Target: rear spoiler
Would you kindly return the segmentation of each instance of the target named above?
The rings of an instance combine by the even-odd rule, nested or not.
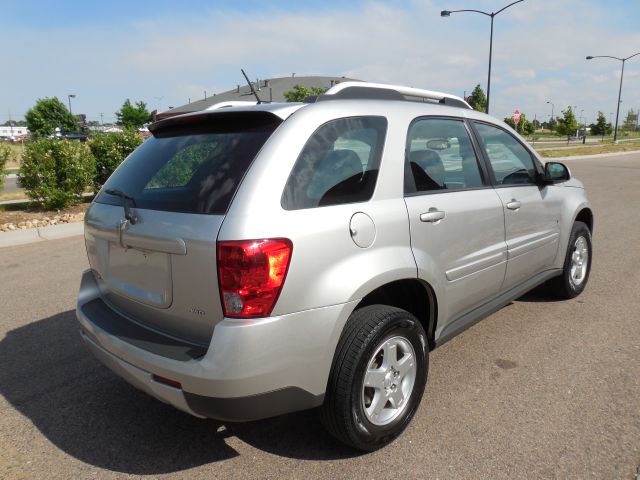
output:
[[[176,116],[157,121],[148,127],[149,131],[156,137],[169,136],[184,133],[184,129],[188,127],[189,133],[206,133],[214,131],[218,132],[244,130],[265,127],[275,128],[282,123],[283,119],[270,111],[227,111],[219,110],[203,111]]]

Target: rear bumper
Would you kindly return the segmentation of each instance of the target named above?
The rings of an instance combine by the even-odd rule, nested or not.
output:
[[[76,312],[84,340],[99,360],[134,386],[161,400],[193,415],[229,421],[252,420],[315,407],[322,403],[334,353],[341,331],[356,302],[315,309],[271,318],[246,320],[224,319],[216,325],[209,346],[187,350],[192,353],[183,356],[176,342],[153,331],[140,342],[135,339],[140,336],[129,334],[123,335],[106,316],[106,311],[86,307],[101,298],[91,270],[83,274]],[[183,388],[176,388],[154,381],[153,374],[179,382]],[[164,339],[158,349],[158,336]],[[167,343],[172,345],[167,351]]]

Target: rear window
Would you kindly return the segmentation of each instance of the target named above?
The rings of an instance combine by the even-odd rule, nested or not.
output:
[[[132,198],[131,204],[137,208],[203,214],[225,214],[240,182],[256,155],[269,137],[281,122],[279,118],[265,112],[229,112],[222,114],[205,116],[171,122],[164,129],[161,124],[154,132],[154,137],[146,141],[127,158],[108,180],[96,201],[100,203],[122,205],[124,201],[120,197],[107,193],[106,190],[117,190]]]

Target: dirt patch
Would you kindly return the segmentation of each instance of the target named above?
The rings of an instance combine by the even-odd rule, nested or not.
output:
[[[89,203],[83,203],[58,211],[52,211],[35,208],[0,211],[0,233],[7,231],[40,227],[44,226],[83,221],[86,212],[90,205]]]

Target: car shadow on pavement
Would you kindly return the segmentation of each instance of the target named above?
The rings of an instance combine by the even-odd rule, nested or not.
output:
[[[74,311],[67,311],[11,331],[0,341],[0,392],[14,408],[30,420],[49,441],[66,453],[86,463],[109,470],[133,474],[159,474],[176,472],[213,462],[230,459],[239,455],[238,451],[227,444],[226,438],[236,437],[254,447],[273,454],[298,459],[331,460],[359,455],[331,438],[321,427],[314,412],[301,412],[266,420],[240,424],[225,424],[211,420],[201,420],[179,411],[136,390],[99,363],[84,346],[80,337]]]
[[[547,303],[564,301],[551,293],[548,286],[546,284],[542,284],[515,300],[518,302]]]

